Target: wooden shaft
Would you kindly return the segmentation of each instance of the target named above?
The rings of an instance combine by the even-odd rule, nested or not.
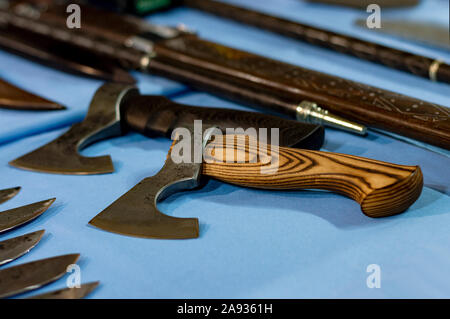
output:
[[[267,189],[320,189],[333,191],[348,196],[359,203],[364,214],[371,217],[380,217],[394,215],[404,211],[417,200],[423,187],[423,177],[419,166],[403,166],[350,155],[317,151],[302,150],[283,147],[279,147],[278,153],[269,149],[266,156],[260,146],[247,143],[238,137],[235,141],[224,138],[224,142],[214,140],[206,146],[203,168],[203,174],[225,182],[242,186]],[[270,159],[274,168],[278,157],[278,168],[269,173]],[[241,158],[246,160],[241,162],[226,162]]]

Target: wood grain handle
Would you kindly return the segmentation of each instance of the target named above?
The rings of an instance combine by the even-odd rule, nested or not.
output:
[[[242,186],[267,189],[320,189],[333,191],[352,198],[360,204],[363,213],[371,217],[382,217],[401,213],[414,203],[419,196],[423,186],[423,177],[419,166],[405,166],[349,155],[317,151],[302,150],[284,147],[279,147],[278,152],[269,150],[266,157],[261,151],[261,147],[255,146],[250,143],[244,143],[238,137],[237,141],[212,142],[208,144],[205,150],[205,162],[203,166],[203,174],[225,182]],[[269,158],[272,158],[272,166],[278,158],[278,168],[268,175],[264,168],[269,168]],[[227,163],[237,158],[246,159],[242,162]]]

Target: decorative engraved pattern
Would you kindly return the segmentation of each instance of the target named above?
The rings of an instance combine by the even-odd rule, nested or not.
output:
[[[333,32],[297,22],[273,16],[244,8],[221,2],[209,0],[185,0],[186,4],[213,14],[271,31],[280,34],[339,52],[381,64],[404,71],[428,78],[430,66],[434,63],[433,59],[381,45],[345,35]],[[445,82],[450,83],[450,66],[446,64],[437,73],[436,79]]]
[[[230,48],[214,43],[200,40],[193,37],[185,37],[167,41],[163,45],[204,62],[201,66],[208,69],[221,72],[265,86],[307,96],[325,95],[333,98],[330,102],[335,102],[336,98],[346,100],[345,103],[351,103],[355,105],[374,107],[384,111],[393,112],[422,121],[444,122],[448,128],[450,112],[448,108],[435,104],[426,102],[396,93],[379,89],[374,87],[303,68]]]

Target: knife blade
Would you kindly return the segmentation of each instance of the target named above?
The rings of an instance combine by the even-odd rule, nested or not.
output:
[[[6,240],[0,242],[0,266],[10,262],[18,258],[27,253],[39,243],[45,231],[46,230],[41,230],[34,232],[23,235]]]
[[[88,295],[99,285],[98,281],[94,282],[83,284],[78,288],[67,288],[61,289],[47,293],[32,296],[25,299],[82,299]]]
[[[11,296],[28,291],[37,289],[44,285],[54,281],[58,279],[64,275],[68,266],[75,263],[78,259],[80,255],[78,254],[68,254],[39,260],[0,270],[0,298],[10,297]]]
[[[19,226],[32,220],[36,218],[46,211],[51,205],[55,200],[55,198],[50,199],[19,207],[12,209],[6,211],[0,212],[0,233],[7,231]]]
[[[448,49],[450,48],[450,35],[448,27],[445,27],[441,25],[429,22],[423,22],[403,20],[388,20],[382,19],[381,28],[368,29],[366,23],[366,19],[359,19],[355,21],[356,25],[372,31],[391,35],[432,45]]]
[[[14,197],[20,191],[21,187],[16,187],[12,188],[0,190],[0,204],[5,202]]]

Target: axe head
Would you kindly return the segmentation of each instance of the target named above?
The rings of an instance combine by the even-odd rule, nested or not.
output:
[[[72,126],[68,131],[51,142],[25,155],[10,162],[9,164],[19,168],[42,172],[64,174],[93,174],[112,173],[114,169],[110,156],[90,157],[80,156],[79,151],[90,144],[102,139],[121,135],[124,129],[121,124],[121,115],[120,111],[121,107],[129,97],[140,94],[136,87],[121,84],[109,83],[99,88],[94,96],[89,108],[87,115],[83,121]]]
[[[199,234],[198,218],[178,218],[165,215],[157,209],[157,202],[172,194],[182,190],[192,189],[198,187],[204,179],[201,178],[201,163],[175,163],[172,159],[170,150],[163,168],[156,175],[144,179],[91,220],[89,224],[104,230],[125,235],[137,237],[163,239],[182,239],[197,238]],[[202,137],[194,134],[191,143],[193,143],[191,149],[195,149],[195,145],[200,145],[203,149],[215,128],[209,128]],[[179,142],[175,139],[174,143]]]

